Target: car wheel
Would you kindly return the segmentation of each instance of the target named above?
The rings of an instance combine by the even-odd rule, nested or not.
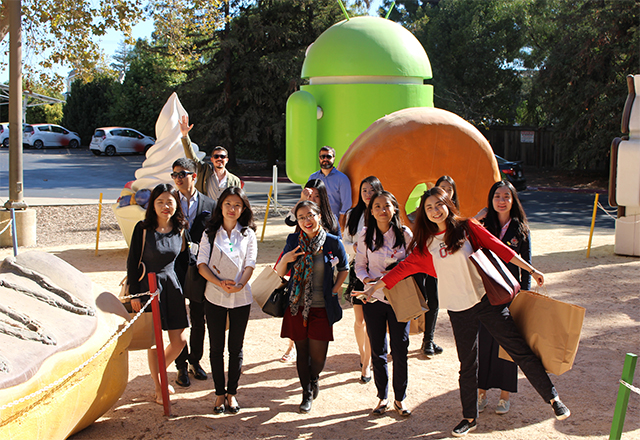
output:
[[[154,145],[150,144],[145,146],[143,154],[145,154],[146,156],[147,151]]]
[[[2,143],[3,147],[8,148],[9,148],[9,139],[7,138],[5,138]]]
[[[43,142],[40,140],[36,140],[33,145],[34,148],[37,149],[42,149],[44,146]]]
[[[94,155],[99,156],[102,154],[101,151],[97,150],[93,150],[93,148],[91,151]]]
[[[69,147],[73,149],[75,149],[79,147],[79,144],[77,140],[73,139],[69,142]]]
[[[108,156],[114,156],[116,152],[116,148],[115,147],[110,145],[105,148],[105,154]]]

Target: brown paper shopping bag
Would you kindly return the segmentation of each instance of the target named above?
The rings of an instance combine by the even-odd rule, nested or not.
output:
[[[396,315],[396,319],[400,322],[408,322],[429,310],[426,302],[413,277],[408,277],[396,284],[391,290],[384,288],[384,294],[392,307]]]
[[[538,293],[529,291],[521,291],[514,299],[509,308],[512,316],[522,335],[533,351],[541,360],[546,370],[551,373],[559,375],[571,369],[577,352],[585,311],[583,307],[559,301]],[[501,346],[499,357],[508,360],[512,360]]]
[[[258,276],[251,284],[252,295],[257,304],[262,308],[273,292],[276,288],[280,287],[283,282],[282,279],[271,266],[266,266]]]

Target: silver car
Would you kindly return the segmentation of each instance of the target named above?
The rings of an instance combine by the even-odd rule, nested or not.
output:
[[[124,127],[105,127],[96,129],[92,138],[90,145],[90,149],[97,157],[103,153],[111,157],[117,153],[134,153],[145,154],[147,150],[155,144],[155,139],[145,135],[133,129]]]

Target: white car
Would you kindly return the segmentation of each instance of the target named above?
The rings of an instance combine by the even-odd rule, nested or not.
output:
[[[0,147],[8,148],[9,146],[9,124],[10,123],[6,122],[4,123],[0,123]]]
[[[106,154],[108,156],[112,156],[118,153],[134,153],[145,154],[147,150],[155,144],[155,139],[145,135],[133,129],[124,127],[104,127],[96,129],[92,138],[90,145],[90,150],[96,155]]]
[[[45,147],[60,147],[79,148],[81,140],[78,134],[58,125],[50,124],[25,124],[23,131],[23,144],[37,149],[41,149]]]

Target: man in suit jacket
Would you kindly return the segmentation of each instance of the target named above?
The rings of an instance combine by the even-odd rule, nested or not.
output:
[[[195,182],[197,178],[196,165],[192,159],[180,158],[173,163],[171,176],[180,194],[180,200],[185,217],[189,223],[189,233],[192,243],[199,243],[207,224],[216,206],[215,201],[196,190]],[[203,354],[203,347],[205,332],[205,325],[204,304],[202,300],[203,292],[194,292],[186,291],[189,287],[184,284],[184,277],[180,277],[183,284],[186,288],[184,294],[190,300],[189,309],[191,325],[190,338],[190,343],[185,346],[175,362],[178,373],[176,380],[177,384],[184,387],[190,386],[189,371],[199,380],[207,380],[207,375],[199,364]],[[176,267],[176,272],[181,275],[186,274],[187,267]],[[199,295],[200,301],[196,300]]]

